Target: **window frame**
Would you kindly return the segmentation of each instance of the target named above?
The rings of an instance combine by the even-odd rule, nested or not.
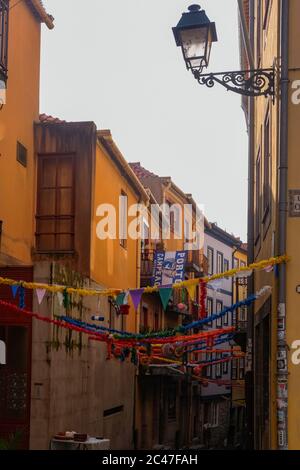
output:
[[[207,248],[208,269],[208,275],[213,275],[214,273],[214,248],[213,248],[209,246]],[[212,260],[211,271],[210,268],[210,260],[209,256],[211,254]]]
[[[76,174],[76,154],[72,153],[61,153],[49,154],[38,154],[37,171],[37,189],[36,212],[35,218],[36,224],[35,238],[36,250],[39,253],[62,253],[73,254],[75,251],[75,222],[76,210],[75,206],[76,196],[76,186],[75,182]],[[70,158],[72,163],[72,186],[70,186],[72,193],[71,201],[72,209],[72,213],[63,215],[57,215],[57,195],[58,189],[67,188],[62,186],[57,186],[57,170],[59,166],[59,161],[64,158]],[[48,188],[55,190],[55,214],[47,214],[43,215],[40,213],[41,209],[41,199],[40,195],[43,188],[41,187],[42,183],[42,161],[48,159],[56,160],[56,186]],[[55,232],[42,232],[38,231],[38,221],[43,219],[46,220],[51,220],[51,217],[54,221]],[[39,237],[48,234],[54,236],[54,249],[39,247]],[[72,240],[69,248],[59,249],[56,240],[59,235],[69,235]],[[71,219],[71,224],[72,230],[69,232],[57,232],[57,221]]]
[[[8,45],[9,23],[9,0],[0,0],[0,11],[5,13],[0,15],[0,79],[6,84],[8,76]],[[4,29],[4,34],[3,32]]]
[[[224,254],[222,252],[218,251],[217,250],[216,267],[217,274],[222,274],[224,271]],[[221,265],[219,269],[219,260],[221,257]]]
[[[119,221],[120,225],[119,230],[119,242],[121,247],[125,250],[127,250],[127,238],[122,238],[122,237],[125,233],[122,229],[122,224],[124,223],[125,224],[123,228],[126,229],[126,234],[127,236],[127,220],[128,200],[128,194],[122,189],[121,188],[120,198],[122,197],[126,197],[126,207],[120,207],[120,217]],[[123,221],[123,216],[125,220]],[[125,213],[122,212],[125,210]]]
[[[223,301],[217,299],[216,302],[216,312],[217,314],[221,312],[223,309]],[[223,322],[223,318],[221,317],[216,320],[216,327],[218,328],[222,328]],[[220,305],[220,310],[218,310],[218,305]]]

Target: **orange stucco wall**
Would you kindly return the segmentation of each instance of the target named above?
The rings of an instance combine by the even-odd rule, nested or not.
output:
[[[92,218],[91,270],[91,278],[95,281],[105,286],[112,288],[125,289],[139,287],[140,277],[140,241],[131,240],[128,236],[126,249],[121,245],[118,235],[119,227],[117,223],[117,239],[98,240],[96,233],[96,227],[101,218],[96,216],[97,207],[101,204],[112,204],[116,209],[117,222],[119,216],[118,210],[121,191],[125,192],[128,197],[128,206],[139,203],[139,196],[135,194],[131,186],[121,174],[119,170],[111,159],[107,154],[103,147],[98,144],[96,152],[93,211]],[[137,315],[131,305],[130,314],[126,319],[126,328],[132,330],[137,330]]]
[[[34,182],[35,172],[33,138],[33,122],[38,119],[39,105],[40,36],[41,26],[24,1],[10,11],[8,53],[8,75],[6,104],[0,112],[0,172],[1,176],[0,193],[0,218],[3,222],[3,227],[0,263],[7,264],[13,264],[18,263],[29,264],[31,260],[31,250],[34,226]],[[27,167],[22,166],[16,159],[17,140],[21,142],[27,149],[28,155]]]

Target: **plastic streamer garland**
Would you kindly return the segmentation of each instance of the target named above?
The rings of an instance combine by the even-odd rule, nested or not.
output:
[[[27,289],[44,289],[47,291],[54,293],[60,292],[70,294],[76,294],[82,296],[116,296],[122,293],[124,289],[117,289],[113,288],[104,290],[95,290],[80,288],[66,287],[68,286],[53,285],[21,281],[23,280],[17,281],[11,279],[0,277],[0,285],[17,286],[22,286]],[[201,280],[207,283],[214,280],[226,277],[231,277],[240,272],[263,269],[270,266],[275,266],[288,261],[291,259],[286,255],[283,256],[275,257],[255,263],[245,267],[241,267],[230,270],[226,272],[203,278]],[[172,288],[175,289],[186,288],[190,286],[198,285],[200,281],[199,279],[190,279],[173,285]],[[149,293],[158,292],[160,287],[156,286],[154,287],[147,287],[144,289],[144,293]]]

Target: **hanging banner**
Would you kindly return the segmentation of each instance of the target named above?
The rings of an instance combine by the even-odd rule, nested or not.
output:
[[[185,251],[168,252],[156,251],[154,258],[154,265],[152,282],[152,286],[169,286],[184,281],[185,268],[187,257],[187,252]]]

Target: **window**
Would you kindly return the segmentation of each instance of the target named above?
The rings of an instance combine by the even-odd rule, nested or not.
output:
[[[224,362],[223,363],[223,374],[228,374],[228,361]]]
[[[242,322],[246,322],[247,320],[247,308],[246,306],[242,306],[241,308],[240,306],[239,313],[239,320]]]
[[[24,146],[19,142],[17,142],[17,161],[22,165],[25,167],[27,166],[27,150],[25,146]]]
[[[0,0],[0,80],[6,82],[7,78],[8,68],[7,70],[8,64],[8,29],[9,7],[9,0]]]
[[[229,260],[225,259],[224,260],[224,272],[230,271],[229,270]]]
[[[264,14],[263,29],[266,30],[267,28],[268,20],[271,7],[272,0],[264,0]]]
[[[36,227],[36,246],[38,251],[47,252],[69,252],[74,250],[74,229],[75,211],[74,162],[74,155],[39,155],[38,160],[37,204]]]
[[[180,205],[175,203],[169,202],[168,200],[167,204],[169,207],[170,226],[171,232],[177,234],[175,235],[181,236],[182,234],[181,226],[182,222],[182,210]]]
[[[219,415],[219,406],[218,402],[213,401],[211,404],[210,413],[210,422],[211,426],[218,426],[219,420],[218,421]]]
[[[260,234],[261,208],[261,152],[259,149],[259,151],[256,162],[255,175],[255,232],[256,244]]]
[[[224,323],[224,326],[228,326],[229,321],[229,317],[228,312],[224,315],[223,319]]]
[[[149,325],[148,320],[148,308],[145,306],[142,307],[142,312],[141,327],[144,328],[148,328]]]
[[[177,391],[176,384],[170,384],[168,388],[168,421],[175,421],[177,413],[176,412],[176,397]]]
[[[128,201],[128,197],[126,193],[122,190],[121,192],[120,201],[120,206],[119,223],[120,225],[119,230],[120,246],[122,246],[125,250],[127,247],[127,217]]]
[[[245,266],[246,268],[246,262],[242,261],[240,261],[240,266],[244,268]]]
[[[213,299],[209,297],[207,299],[207,317],[211,317],[213,312]],[[210,326],[212,326],[212,322],[210,322]]]
[[[212,374],[212,368],[211,364],[208,364],[206,367],[206,376],[207,378],[211,378]],[[210,363],[211,361],[211,353],[207,353],[206,355],[206,359],[207,363]]]
[[[259,68],[261,56],[261,46],[262,40],[261,42],[262,34],[262,0],[257,0],[257,22],[256,41],[256,53],[257,65]]]
[[[208,265],[208,275],[212,275],[213,274],[214,266],[214,250],[212,248],[208,247],[207,251]]]
[[[223,304],[222,301],[218,301],[217,299],[216,305],[216,309],[217,313],[220,313],[221,312],[223,308]],[[221,317],[216,320],[216,324],[217,328],[223,327],[222,326],[222,317]]]
[[[217,274],[219,274],[223,273],[223,254],[219,252],[217,252]]]
[[[237,380],[237,361],[239,360],[235,359],[232,362],[232,380]]]
[[[222,375],[222,363],[217,363],[216,366],[216,378],[220,378]],[[219,361],[221,360],[221,353],[217,353],[216,360]]]
[[[263,191],[263,216],[265,217],[269,211],[270,207],[271,189],[271,139],[270,116],[270,110],[268,110],[264,125],[264,162]]]
[[[239,379],[242,380],[244,379],[245,375],[245,362],[244,358],[240,358],[239,361]]]
[[[239,259],[238,258],[234,258],[234,269],[238,269],[240,264],[239,261]]]

